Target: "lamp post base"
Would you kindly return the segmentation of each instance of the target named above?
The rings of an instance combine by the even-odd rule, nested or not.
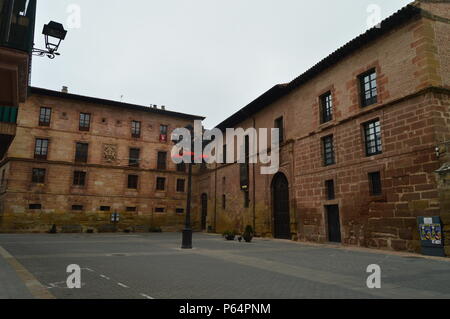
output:
[[[182,241],[182,249],[192,249],[192,229],[190,228],[186,228],[183,230]]]

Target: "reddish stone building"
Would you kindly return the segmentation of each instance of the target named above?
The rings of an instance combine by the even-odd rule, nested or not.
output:
[[[252,225],[258,235],[318,242],[334,241],[352,245],[400,250],[418,251],[420,242],[417,227],[417,216],[441,216],[446,225],[446,232],[450,231],[448,188],[444,175],[435,173],[449,160],[450,124],[450,24],[450,3],[443,1],[420,1],[406,7],[384,21],[379,28],[372,29],[342,47],[290,83],[275,86],[218,126],[222,131],[230,127],[253,128],[283,127],[280,168],[276,175],[260,175],[260,164],[248,164],[247,171],[238,164],[215,165],[197,180],[200,190],[196,197],[203,200],[209,225],[218,232],[229,230],[243,231],[245,225]],[[241,189],[242,174],[248,174],[247,186]],[[441,153],[436,155],[436,147],[440,147]]]

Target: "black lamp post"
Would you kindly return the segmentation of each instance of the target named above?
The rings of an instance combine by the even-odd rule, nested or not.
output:
[[[53,59],[58,55],[61,55],[57,51],[61,43],[61,41],[65,39],[67,32],[64,28],[62,24],[52,21],[51,20],[48,24],[44,25],[43,32],[42,32],[45,37],[46,50],[39,49],[35,48],[33,50],[33,55],[39,56],[43,56],[47,55],[48,58]]]

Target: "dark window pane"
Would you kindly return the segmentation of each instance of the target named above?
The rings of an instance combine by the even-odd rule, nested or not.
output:
[[[128,175],[128,188],[131,189],[137,189],[138,187],[138,176],[136,175]]]
[[[75,211],[83,211],[84,207],[81,205],[72,205],[72,210]]]
[[[168,126],[166,125],[160,125],[160,142],[165,143],[167,142],[168,128]]]
[[[156,189],[159,191],[163,191],[165,190],[165,186],[166,180],[167,179],[160,177],[157,178]]]
[[[278,128],[279,130],[279,142],[280,144],[283,143],[284,139],[284,122],[283,117],[281,117],[275,120],[275,128]]]
[[[42,205],[40,204],[30,204],[29,207],[30,210],[40,210],[42,209]]]
[[[226,196],[224,193],[222,196],[222,208],[225,209],[226,209]]]
[[[48,151],[49,140],[45,139],[36,139],[35,150],[35,158],[38,159],[47,159]]]
[[[225,163],[226,165],[227,161],[227,145],[223,145],[223,163]]]
[[[176,210],[176,214],[184,214],[184,209],[182,208],[177,208]]]
[[[51,117],[51,113],[52,109],[51,108],[43,107],[40,110],[39,122],[39,126],[48,126],[50,125]]]
[[[382,152],[382,148],[381,127],[379,119],[365,124],[364,125],[365,140],[366,152],[366,156],[370,156],[383,153]]]
[[[324,162],[325,166],[327,166],[335,164],[334,144],[333,140],[333,136],[328,136],[324,138],[323,137],[322,143],[323,141],[324,157]]]
[[[370,190],[371,194],[371,195],[375,196],[382,195],[382,191],[381,176],[380,172],[369,173]]]
[[[167,166],[167,153],[165,152],[158,152],[157,169],[160,170],[165,170]]]
[[[320,98],[321,102],[321,122],[324,123],[331,121],[333,118],[333,109],[332,96],[331,92],[328,92],[328,93],[324,95]]]
[[[155,213],[165,213],[165,208],[161,207],[156,207],[155,209]]]
[[[325,183],[326,188],[326,192],[327,200],[334,200],[335,198],[335,191],[334,180],[327,180]]]
[[[249,193],[248,191],[244,191],[244,206],[245,208],[249,208],[250,204],[250,200]]]
[[[137,208],[135,207],[127,207],[126,210],[128,212],[136,212],[137,210]]]
[[[140,157],[140,149],[132,148],[129,152],[129,166],[135,167],[139,167]]]
[[[45,169],[35,168],[32,171],[32,182],[35,183],[39,184],[43,184],[45,183],[45,179],[46,171]]]
[[[87,172],[80,171],[76,171],[74,172],[73,185],[76,186],[83,186],[85,185],[86,173]]]
[[[88,157],[88,147],[89,145],[85,143],[78,143],[77,142],[76,147],[75,161],[81,163],[87,163]]]
[[[100,209],[100,211],[109,211],[112,209],[108,206],[101,206]]]
[[[377,103],[378,90],[377,89],[377,75],[375,70],[368,71],[370,72],[364,74],[359,77],[360,81],[361,95],[361,103],[363,107],[371,105]]]
[[[79,130],[82,131],[89,131],[90,127],[90,125],[91,115],[87,113],[80,113]]]
[[[135,138],[139,138],[141,135],[141,122],[137,121],[132,121],[132,137]]]
[[[177,192],[185,192],[185,180],[183,179],[178,179],[177,182]]]
[[[177,164],[177,171],[180,172],[186,172],[186,165],[183,161],[182,163]]]

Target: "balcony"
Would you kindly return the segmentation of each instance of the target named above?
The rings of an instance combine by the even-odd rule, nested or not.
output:
[[[0,0],[0,88],[0,104],[17,106],[21,103],[25,102],[27,94],[27,89],[29,81],[30,62],[34,36],[34,32],[36,9],[36,0]]]
[[[13,140],[16,133],[16,124],[18,111],[17,107],[0,106],[0,160],[3,158]]]

